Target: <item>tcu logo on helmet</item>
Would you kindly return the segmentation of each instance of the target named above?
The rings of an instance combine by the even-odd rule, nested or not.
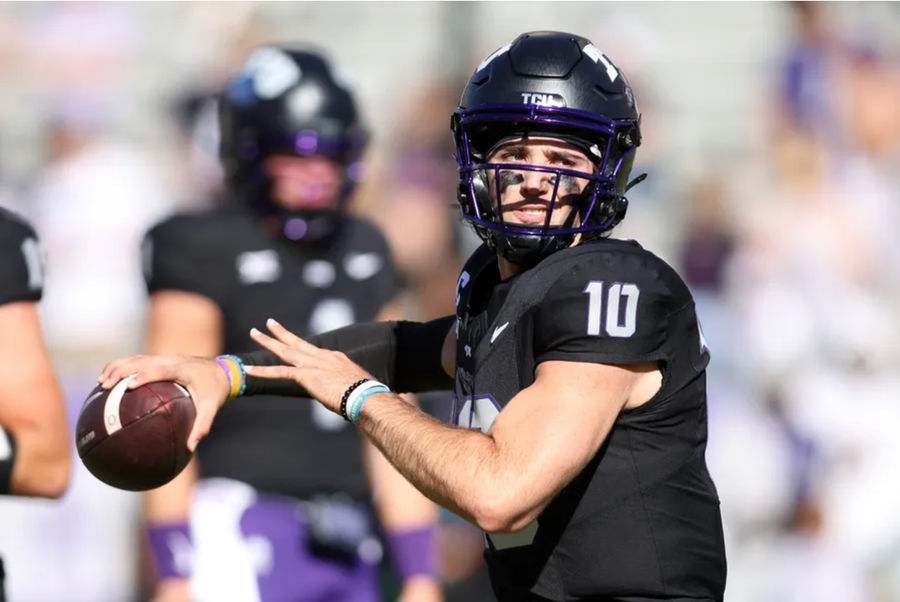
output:
[[[566,105],[565,101],[562,96],[549,93],[523,92],[521,95],[523,103],[528,104],[533,104],[542,106],[557,107],[565,107]]]

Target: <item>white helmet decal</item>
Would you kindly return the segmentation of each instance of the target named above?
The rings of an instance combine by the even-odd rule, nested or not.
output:
[[[611,62],[597,47],[592,44],[587,44],[583,49],[584,54],[585,54],[596,62],[603,64],[606,70],[606,73],[610,80],[610,82],[614,82],[619,75],[617,70]]]
[[[242,69],[243,73],[252,79],[255,94],[259,97],[265,99],[275,98],[297,83],[302,75],[301,69],[287,54],[278,49],[270,47],[262,47],[253,52]]]

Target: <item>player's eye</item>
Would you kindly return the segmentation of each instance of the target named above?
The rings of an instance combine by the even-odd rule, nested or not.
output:
[[[523,161],[527,158],[524,149],[518,148],[513,148],[501,152],[500,159],[504,162],[512,162]]]
[[[575,162],[572,157],[564,154],[557,153],[553,153],[548,156],[548,162],[552,165],[563,167],[570,168],[575,166]]]

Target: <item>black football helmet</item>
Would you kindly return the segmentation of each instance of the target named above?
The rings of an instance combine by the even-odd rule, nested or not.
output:
[[[630,85],[621,71],[589,40],[573,34],[550,31],[525,33],[488,56],[476,69],[463,92],[460,103],[451,120],[459,167],[458,198],[463,216],[472,222],[479,236],[506,259],[519,264],[533,264],[554,251],[571,245],[577,232],[588,237],[602,236],[623,219],[627,206],[625,194],[637,146],[641,143],[640,117]],[[500,206],[501,170],[527,170],[553,173],[555,183],[544,226],[505,224]],[[583,150],[595,166],[594,173],[520,164],[487,163],[489,151],[501,141],[527,136],[556,137]],[[588,182],[576,202],[578,210],[564,226],[549,226],[561,178],[568,175]],[[497,190],[489,190],[491,180]]]
[[[263,215],[279,218],[284,236],[294,240],[316,242],[328,240],[341,224],[346,202],[362,175],[362,155],[369,136],[361,122],[353,96],[346,85],[338,79],[326,60],[319,53],[278,45],[266,45],[255,50],[234,77],[229,80],[219,101],[220,155],[229,189]],[[325,156],[344,166],[343,180],[336,208],[327,210],[295,210],[282,208],[270,198],[270,180],[263,170],[263,159],[274,154],[305,156]]]

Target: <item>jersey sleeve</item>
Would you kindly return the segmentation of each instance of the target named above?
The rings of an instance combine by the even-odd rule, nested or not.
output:
[[[677,309],[678,301],[666,282],[659,266],[645,257],[632,254],[601,254],[567,267],[552,286],[534,312],[535,359],[538,363],[549,360],[560,360],[618,364],[633,364],[665,358],[669,316]]]
[[[37,301],[41,298],[43,283],[43,265],[36,233],[26,222],[6,211],[0,209],[0,304],[22,301]]]
[[[200,216],[176,216],[159,223],[147,232],[143,241],[144,269],[145,279],[149,293],[165,290],[174,290],[198,294],[208,298],[223,308],[229,295],[230,285],[229,276],[225,267],[228,261],[225,248],[218,244],[214,234]]]

